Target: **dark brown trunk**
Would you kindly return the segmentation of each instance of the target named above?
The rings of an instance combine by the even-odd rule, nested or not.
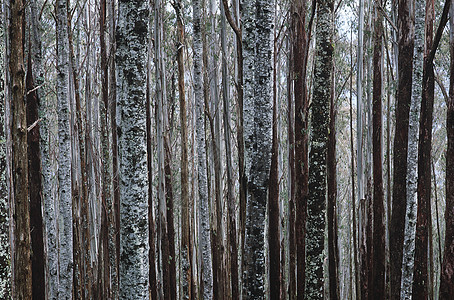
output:
[[[34,88],[34,84],[32,70],[31,52],[29,52],[28,59],[28,64],[26,78],[27,102],[26,108],[27,112],[27,127],[34,126],[28,133],[27,139],[28,145],[28,170],[29,190],[30,212],[30,230],[32,255],[31,259],[32,265],[32,291],[33,299],[45,299],[45,294],[44,251],[43,228],[42,203],[41,159],[40,152],[40,141],[39,122],[38,109],[39,101],[37,92]]]
[[[276,65],[277,59],[277,42],[275,37],[274,42],[274,53],[273,84],[273,112],[272,135],[271,164],[270,169],[268,193],[268,223],[269,265],[269,276],[270,300],[280,300],[280,277],[281,273],[280,266],[280,251],[279,228],[279,219],[280,215],[279,206],[279,186],[278,157],[279,153],[278,142],[277,113],[278,109],[277,104],[277,81]]]
[[[25,89],[24,44],[25,18],[24,11],[25,3],[21,0],[9,1],[10,15],[9,42],[11,46],[11,51],[9,61],[9,72],[11,76],[11,99],[6,100],[11,102],[12,125],[10,129],[12,134],[12,151],[13,197],[11,200],[14,206],[13,222],[14,228],[14,236],[13,240],[14,246],[12,268],[13,266],[13,299],[32,299],[32,278],[30,254],[30,221],[28,195],[28,170],[27,137],[26,108],[24,99],[25,95]]]
[[[374,45],[373,68],[373,134],[372,138],[373,146],[373,261],[371,294],[373,299],[385,299],[385,239],[384,214],[383,167],[382,130],[382,62],[383,20],[382,13],[379,7],[382,4],[378,3],[375,5],[374,22]]]
[[[410,1],[406,0],[398,0],[398,61],[398,83],[396,101],[396,125],[394,141],[394,164],[393,175],[394,181],[392,199],[392,209],[390,233],[390,266],[391,300],[395,300],[400,299],[402,269],[403,249],[406,203],[406,185],[407,163],[409,114],[411,98],[412,76],[413,57],[414,47],[414,37],[411,33],[412,24],[410,15]]]
[[[307,197],[308,193],[308,138],[307,134],[308,124],[308,103],[306,87],[306,77],[307,55],[308,39],[305,27],[306,1],[296,1],[293,8],[292,17],[293,31],[294,35],[293,40],[293,67],[295,114],[295,121],[294,125],[295,135],[295,225],[296,265],[296,293],[297,299],[303,299],[305,287],[305,245]]]
[[[328,249],[328,265],[329,287],[329,291],[330,299],[334,300],[339,298],[338,274],[337,273],[338,266],[337,237],[336,210],[337,192],[336,159],[336,134],[335,130],[336,110],[334,100],[334,94],[332,94],[330,101],[330,115],[328,140],[327,159],[327,180],[328,198],[327,203]]]

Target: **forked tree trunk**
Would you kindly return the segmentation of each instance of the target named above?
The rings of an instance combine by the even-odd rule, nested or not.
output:
[[[146,158],[146,97],[147,27],[147,20],[149,13],[148,2],[143,0],[132,2],[120,2],[116,38],[117,46],[116,57],[118,80],[118,127],[120,164],[120,195],[121,199],[120,216],[121,220],[120,229],[121,250],[120,257],[120,298],[139,299],[147,299],[149,295],[149,269],[148,246],[149,241],[148,208],[148,182]],[[132,44],[137,50],[133,52],[129,51]]]

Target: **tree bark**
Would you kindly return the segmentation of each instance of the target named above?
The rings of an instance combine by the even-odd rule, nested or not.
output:
[[[446,162],[446,175],[445,179],[446,193],[446,202],[445,219],[446,227],[445,236],[444,253],[441,273],[439,299],[447,299],[454,298],[454,21],[453,17],[454,13],[454,6],[451,0],[450,16],[450,52],[451,56],[450,65],[450,78],[449,97],[447,103],[447,117],[446,121],[447,139]]]
[[[383,149],[382,145],[383,141],[382,130],[382,68],[383,16],[380,8],[381,2],[374,4],[374,45],[373,68],[373,162],[373,260],[372,281],[373,285],[371,291],[374,299],[385,299],[385,247],[384,202],[383,179]]]
[[[210,239],[208,203],[208,192],[206,172],[205,126],[204,121],[204,102],[202,84],[202,73],[203,63],[202,56],[201,7],[200,0],[193,0],[193,27],[194,37],[193,42],[194,52],[194,95],[196,106],[196,134],[197,146],[198,176],[199,218],[199,225],[200,249],[202,258],[201,281],[201,289],[203,299],[212,299],[213,290],[212,264],[210,246],[211,244]]]
[[[398,0],[398,67],[398,83],[396,99],[396,125],[394,141],[393,185],[392,202],[392,209],[390,233],[390,268],[391,300],[400,299],[402,268],[403,248],[405,221],[405,214],[407,194],[406,180],[407,176],[407,161],[408,139],[409,113],[411,98],[412,78],[414,39],[412,21],[410,15],[410,9],[411,3],[407,0]]]
[[[121,244],[120,263],[120,298],[139,299],[147,299],[149,295],[149,268],[148,249],[149,245],[148,202],[147,192],[148,184],[146,157],[146,79],[147,20],[149,13],[148,2],[144,0],[132,2],[120,2],[116,36],[117,48],[116,57],[118,80],[118,110],[117,114],[120,161],[120,219],[120,240]]]
[[[313,102],[312,103],[312,132],[311,149],[309,155],[309,189],[307,207],[306,257],[306,276],[305,297],[312,299],[323,299],[324,295],[323,264],[322,254],[324,249],[325,223],[326,195],[326,162],[328,135],[329,107],[329,102],[331,98],[333,79],[333,33],[334,25],[333,21],[334,7],[334,1],[329,0],[325,0],[318,3],[317,8],[316,47],[317,54],[315,60]]]
[[[27,133],[28,151],[28,175],[29,187],[30,215],[30,226],[32,262],[32,293],[33,299],[44,299],[45,297],[44,250],[42,204],[41,158],[40,155],[40,144],[39,123],[33,124],[39,122],[38,109],[38,96],[34,86],[31,56],[31,52],[29,52],[26,78],[27,102],[26,108],[27,112],[27,126],[36,125]]]
[[[9,60],[9,69],[11,81],[11,98],[7,100],[11,102],[11,106],[12,124],[10,129],[12,133],[12,143],[13,199],[11,199],[14,206],[13,221],[14,227],[14,241],[13,261],[12,265],[14,269],[13,284],[13,297],[16,299],[32,299],[32,278],[30,254],[30,221],[28,195],[28,166],[27,143],[27,131],[25,97],[25,88],[24,43],[25,15],[23,10],[25,3],[21,0],[15,1],[9,1],[10,16],[9,25],[9,42],[11,49]]]
[[[243,279],[243,291],[245,299],[265,299],[265,247],[264,243],[265,219],[268,190],[271,154],[272,122],[272,56],[273,48],[272,37],[274,22],[274,1],[260,1],[256,3],[247,0],[243,4],[244,27],[243,36],[243,50],[246,69],[244,80],[245,99],[244,104],[245,138],[246,160],[246,177],[248,178],[245,245]]]
[[[66,0],[58,0],[56,6],[57,34],[56,38],[57,42],[57,88],[58,110],[58,163],[59,203],[58,236],[59,268],[58,299],[71,299],[73,287],[73,232],[72,209],[71,168],[71,149],[70,126],[70,96],[68,92],[69,84],[69,47],[67,9],[67,4]]]

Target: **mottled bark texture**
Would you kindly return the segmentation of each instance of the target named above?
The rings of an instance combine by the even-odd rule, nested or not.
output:
[[[295,212],[290,211],[295,221],[294,226],[291,230],[294,234],[291,239],[295,239],[296,261],[295,260],[296,270],[296,293],[297,299],[304,299],[305,273],[305,244],[308,183],[308,104],[306,79],[308,38],[305,27],[306,1],[294,1],[292,9],[292,49],[292,58],[294,89],[295,112],[294,121],[294,150],[290,149],[292,157],[294,154],[294,174],[299,174],[294,176],[294,197],[291,209],[295,209]],[[291,133],[293,136],[293,129]]]
[[[148,226],[148,200],[147,193],[148,183],[146,157],[146,92],[147,26],[147,20],[149,13],[148,2],[144,0],[130,2],[120,1],[116,36],[117,48],[116,52],[118,96],[117,101],[118,109],[117,113],[120,178],[120,274],[120,299],[147,299],[149,291]]]
[[[453,18],[454,12],[454,6],[451,0],[450,18],[450,52],[451,56],[450,67],[450,79],[449,96],[447,106],[447,118],[446,122],[447,138],[446,165],[446,206],[445,215],[446,229],[445,236],[444,253],[441,274],[439,299],[450,299],[454,298],[454,22]]]
[[[67,16],[67,0],[58,0],[56,5],[57,55],[57,90],[58,112],[58,184],[59,182],[58,193],[59,198],[58,207],[58,262],[59,266],[58,289],[58,299],[72,299],[73,281],[73,237],[72,204],[71,169],[71,149],[70,126],[70,97],[68,92],[69,86],[69,53]]]
[[[265,217],[267,201],[271,154],[272,138],[272,61],[273,45],[272,38],[274,22],[274,1],[266,1],[260,0],[256,2],[250,1],[244,1],[243,6],[244,27],[243,38],[244,63],[245,67],[244,78],[244,122],[246,177],[248,178],[247,195],[246,226],[243,279],[243,296],[247,299],[265,299],[265,236]]]
[[[418,155],[419,119],[422,91],[423,62],[424,42],[425,6],[425,0],[415,0],[415,32],[413,64],[413,78],[409,120],[408,136],[407,171],[407,188],[406,209],[403,260],[402,264],[401,299],[411,299],[411,293],[413,277],[415,242],[417,192]]]
[[[382,72],[383,26],[383,16],[380,7],[381,1],[374,4],[374,31],[373,40],[374,44],[373,67],[373,113],[372,111],[373,133],[372,139],[373,145],[373,259],[372,280],[371,293],[374,299],[386,299],[385,286],[385,248],[384,201],[383,178],[383,153],[382,114]]]
[[[400,299],[404,234],[407,187],[406,186],[408,137],[409,113],[411,98],[414,39],[410,9],[411,3],[407,0],[398,0],[398,67],[398,83],[396,99],[396,123],[393,152],[394,154],[393,168],[392,207],[390,234],[390,270],[391,300]]]
[[[32,69],[31,52],[29,52],[26,79],[26,87],[27,93],[26,98],[27,102],[26,106],[27,116],[27,127],[34,126],[28,133],[27,139],[28,145],[28,172],[29,188],[30,214],[30,226],[32,262],[32,291],[33,299],[45,299],[45,293],[44,254],[43,225],[42,210],[42,188],[41,173],[40,144],[38,113],[38,97],[37,92],[34,88],[33,74]]]
[[[203,65],[202,54],[201,17],[201,5],[200,0],[193,0],[193,29],[194,35],[193,39],[194,71],[194,94],[196,109],[196,132],[197,154],[197,164],[198,168],[197,173],[198,178],[199,218],[199,225],[200,249],[202,260],[201,265],[201,289],[203,299],[211,299],[213,294],[213,283],[212,270],[210,232],[210,221],[208,207],[209,206],[206,165],[206,156],[205,141],[204,102],[202,82],[202,69]]]
[[[334,1],[330,0],[324,0],[317,3],[316,49],[312,111],[312,124],[311,147],[309,155],[309,189],[307,206],[306,247],[306,266],[305,297],[309,299],[324,299],[323,257],[325,228],[326,188],[326,160],[328,136],[329,106],[332,90],[333,78],[332,74],[333,68],[333,25]]]

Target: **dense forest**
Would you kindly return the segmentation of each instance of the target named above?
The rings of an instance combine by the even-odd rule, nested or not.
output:
[[[454,0],[133,0],[0,0],[0,299],[363,299],[454,299]]]

